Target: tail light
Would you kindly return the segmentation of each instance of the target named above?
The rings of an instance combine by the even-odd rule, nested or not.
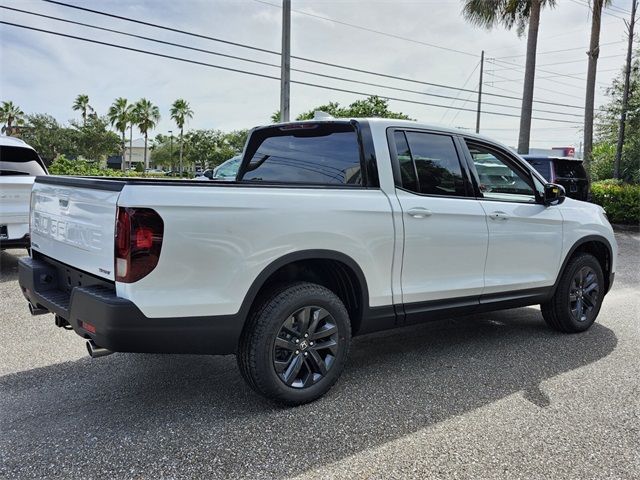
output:
[[[154,210],[147,208],[132,208],[118,207],[115,241],[115,273],[116,281],[127,283],[135,282],[145,277],[156,267],[160,255],[163,238],[164,225],[161,217]]]

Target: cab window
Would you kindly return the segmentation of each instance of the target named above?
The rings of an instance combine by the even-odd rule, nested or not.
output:
[[[454,196],[466,196],[465,183],[460,163],[452,136],[412,131],[396,131],[394,135],[396,146],[397,158],[400,169],[402,187],[413,192],[429,195]]]
[[[467,141],[468,147],[478,176],[479,188],[483,198],[501,201],[511,201],[531,203],[536,203],[535,189],[531,186],[529,177],[519,169],[512,165],[508,158],[497,150]]]

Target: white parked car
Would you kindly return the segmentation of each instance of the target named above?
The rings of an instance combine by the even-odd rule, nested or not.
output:
[[[34,149],[18,138],[5,136],[0,136],[0,249],[10,248],[29,247],[29,216],[30,196],[33,183],[36,176],[47,174],[46,167]]]
[[[236,182],[37,177],[32,196],[32,256],[19,262],[19,282],[34,314],[54,312],[57,326],[71,326],[87,343],[91,356],[117,352],[236,354],[242,374],[257,392],[284,404],[300,404],[319,398],[336,382],[346,364],[351,336],[456,315],[541,304],[543,319],[555,330],[578,333],[591,327],[615,278],[617,245],[602,207],[566,198],[562,187],[548,183],[526,162],[504,146],[482,136],[405,121],[378,118],[286,123],[257,128],[250,133]]]

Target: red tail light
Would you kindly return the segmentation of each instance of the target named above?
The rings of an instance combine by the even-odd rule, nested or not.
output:
[[[161,217],[154,210],[147,208],[131,208],[119,207],[117,219],[115,241],[115,263],[116,281],[130,283],[140,280],[150,273],[156,267],[160,255],[163,238],[164,225]]]

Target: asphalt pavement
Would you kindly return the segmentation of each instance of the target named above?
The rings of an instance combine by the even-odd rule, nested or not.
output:
[[[342,379],[325,397],[311,404],[295,408],[277,408],[260,398],[242,381],[234,357],[117,354],[94,360],[87,357],[83,341],[76,334],[54,327],[52,315],[31,317],[17,283],[17,258],[25,253],[13,249],[0,254],[0,478],[102,479],[263,478],[360,478],[364,479],[425,478],[520,478],[631,479],[640,477],[640,234],[618,231],[620,255],[614,290],[607,296],[597,323],[586,333],[566,336],[547,329],[537,308],[524,308],[449,320],[356,338]]]

